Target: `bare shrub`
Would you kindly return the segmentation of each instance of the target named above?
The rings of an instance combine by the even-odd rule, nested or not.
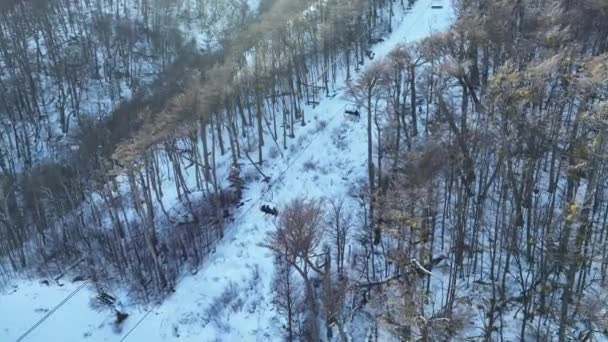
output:
[[[308,142],[309,138],[308,137],[304,135],[300,135],[297,139],[297,145],[301,147],[306,145],[305,144]]]
[[[292,144],[289,146],[289,150],[290,154],[295,154],[298,148],[298,145],[294,144]]]
[[[333,144],[340,150],[346,150],[346,149],[348,145],[346,141],[346,133],[347,127],[343,126],[341,126],[334,129],[331,136]]]
[[[276,146],[272,146],[269,151],[269,154],[268,154],[271,159],[274,159],[278,157],[279,155],[279,151],[277,147]]]
[[[302,170],[306,172],[314,171],[317,170],[317,162],[311,159],[303,163]]]
[[[228,308],[234,312],[240,311],[243,305],[243,301],[239,296],[238,285],[234,282],[231,281],[221,294],[213,300],[209,307],[205,310],[205,314],[209,320],[213,322],[218,328],[224,331],[229,331],[229,326],[224,321],[223,313]]]
[[[329,123],[325,120],[320,120],[316,122],[315,131],[315,133],[320,131],[326,128],[328,124]]]
[[[260,175],[259,174],[256,170],[249,168],[243,174],[243,179],[244,183],[251,183],[259,180],[260,179]]]

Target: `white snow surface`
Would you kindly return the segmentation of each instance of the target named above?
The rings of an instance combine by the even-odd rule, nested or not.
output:
[[[280,154],[264,163],[263,172],[271,178],[270,183],[258,182],[250,183],[242,196],[245,204],[235,215],[236,220],[227,230],[226,235],[195,275],[187,274],[177,285],[176,292],[162,303],[145,307],[134,307],[124,302],[125,311],[131,314],[119,332],[114,329],[112,312],[93,310],[89,304],[95,292],[90,284],[81,282],[45,285],[36,281],[17,281],[15,286],[6,288],[0,295],[0,341],[15,341],[47,314],[51,314],[26,337],[23,341],[209,341],[281,341],[281,323],[273,307],[271,284],[274,270],[272,253],[260,245],[275,228],[273,219],[265,216],[258,210],[261,203],[270,203],[280,209],[293,198],[303,196],[313,199],[347,198],[349,207],[355,208],[356,202],[348,196],[350,188],[366,176],[366,120],[354,121],[342,114],[348,102],[343,96],[344,81],[342,81],[337,96],[321,100],[319,106],[306,108],[307,126],[297,128],[299,137],[289,142],[291,152],[283,159]],[[411,11],[396,24],[392,34],[383,42],[373,47],[377,60],[383,57],[397,44],[421,39],[435,32],[446,30],[455,18],[449,0],[444,0],[444,9],[431,9],[431,0],[418,0]],[[267,148],[277,148],[269,138]]]

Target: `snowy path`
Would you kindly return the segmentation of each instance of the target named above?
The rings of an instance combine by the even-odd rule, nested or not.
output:
[[[306,112],[307,126],[298,128],[298,138],[289,143],[294,150],[283,160],[280,156],[266,162],[264,172],[271,177],[270,185],[260,182],[251,184],[244,194],[245,206],[235,214],[237,220],[196,275],[186,277],[178,284],[176,292],[161,305],[149,311],[130,309],[131,315],[119,335],[111,329],[111,317],[106,313],[95,312],[88,306],[90,291],[80,291],[27,337],[24,341],[156,341],[280,341],[279,328],[271,302],[272,296],[270,284],[273,271],[272,257],[269,251],[259,246],[274,228],[273,219],[263,216],[258,209],[261,202],[274,203],[279,209],[294,197],[323,198],[346,197],[350,187],[366,175],[366,120],[352,121],[344,116],[343,110],[347,102],[340,91],[335,98],[322,100],[319,106]],[[19,290],[20,296],[0,295],[0,341],[13,341],[46,313],[35,311],[38,307],[52,308],[80,284],[67,284],[60,290],[42,292],[45,288],[33,283],[31,287],[21,286]],[[444,0],[444,9],[430,9],[431,0],[419,0],[411,11],[384,42],[374,47],[376,59],[383,57],[397,44],[405,41],[410,42],[427,36],[432,32],[446,29],[453,20],[449,0]],[[36,302],[39,297],[45,302]]]

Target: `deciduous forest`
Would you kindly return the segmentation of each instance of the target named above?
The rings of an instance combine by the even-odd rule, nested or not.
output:
[[[0,3],[0,293],[0,301],[20,293],[14,279],[41,279],[47,285],[88,282],[89,310],[110,310],[120,342],[146,324],[149,312],[207,295],[198,308],[162,320],[162,333],[149,332],[148,339],[163,341],[187,337],[213,341],[247,340],[334,341],[608,341],[608,2],[602,0],[265,0],[31,0]],[[236,263],[249,270],[244,275],[230,268]]]

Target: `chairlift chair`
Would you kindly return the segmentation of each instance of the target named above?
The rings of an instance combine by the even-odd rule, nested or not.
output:
[[[348,115],[359,117],[360,117],[360,114],[359,109],[357,106],[353,105],[347,105],[345,108],[344,113]]]
[[[443,7],[443,5],[442,0],[432,0],[431,3],[431,8],[434,9],[442,9]]]

